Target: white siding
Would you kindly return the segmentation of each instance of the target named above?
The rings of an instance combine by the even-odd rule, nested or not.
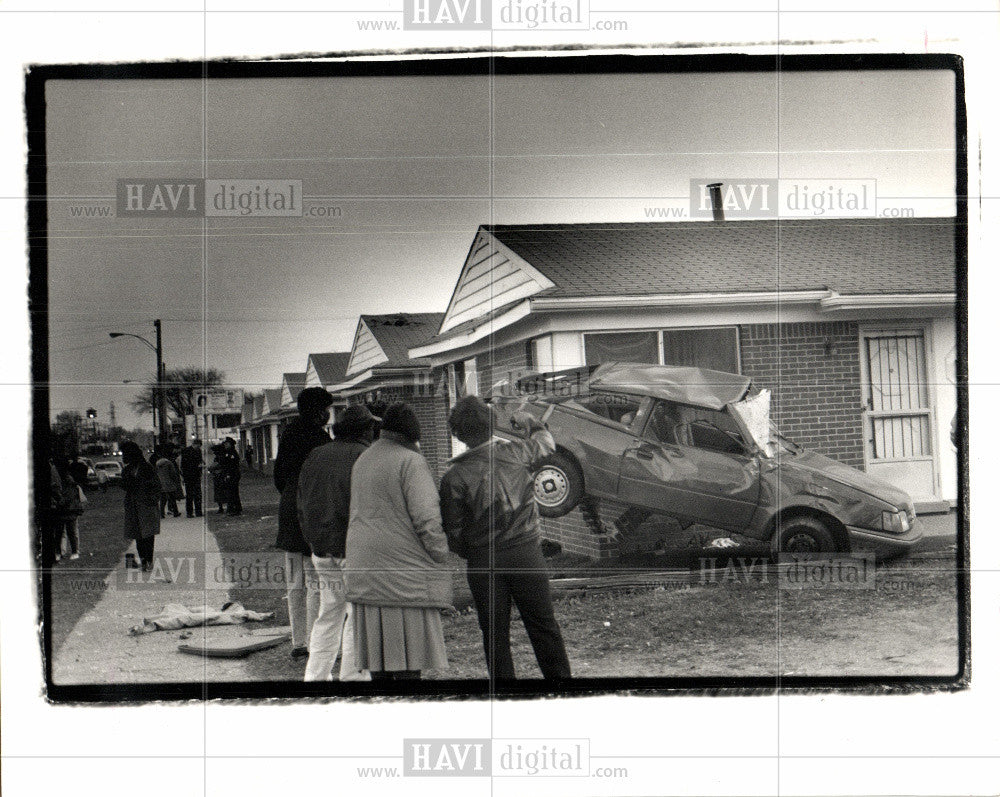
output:
[[[346,375],[350,376],[364,371],[388,360],[387,356],[367,325],[361,320],[359,324],[356,334]]]
[[[442,333],[460,324],[486,315],[495,309],[518,299],[526,298],[552,285],[551,281],[485,232],[481,232],[464,266],[458,281],[441,328]]]
[[[310,357],[307,367],[305,387],[323,387],[319,379],[318,374]]]
[[[951,441],[951,422],[957,410],[956,359],[957,345],[954,318],[935,318],[930,327],[927,351],[929,385],[932,390],[932,402],[934,409],[934,446],[937,456],[937,471],[940,480],[939,492],[943,500],[956,501],[958,492],[957,477],[957,452]]]
[[[294,403],[291,394],[287,381],[284,381],[282,386],[281,399],[281,406],[286,407],[290,406]]]

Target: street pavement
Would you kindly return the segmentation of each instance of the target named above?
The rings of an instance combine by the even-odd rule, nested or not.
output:
[[[206,589],[203,574],[221,566],[222,560],[215,538],[208,530],[204,519],[183,517],[163,519],[154,554],[162,567],[151,575],[136,569],[125,570],[123,562],[101,582],[88,580],[82,572],[79,590],[101,589],[102,596],[88,613],[83,616],[54,656],[52,677],[55,684],[117,684],[233,681],[248,680],[245,659],[210,659],[178,652],[177,647],[181,642],[197,645],[203,639],[227,639],[264,633],[259,623],[230,626],[200,627],[130,636],[129,629],[142,624],[144,618],[157,615],[169,603],[220,609],[228,599],[228,589]]]

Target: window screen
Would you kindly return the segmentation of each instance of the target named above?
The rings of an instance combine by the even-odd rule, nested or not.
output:
[[[663,361],[665,365],[692,366],[734,373],[739,373],[737,334],[737,327],[672,330],[663,330]]]

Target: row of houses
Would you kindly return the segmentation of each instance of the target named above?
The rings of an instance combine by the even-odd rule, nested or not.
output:
[[[461,446],[448,433],[447,416],[458,397],[485,393],[500,380],[527,370],[557,370],[618,360],[695,366],[742,373],[773,393],[772,415],[781,429],[800,444],[904,487],[924,510],[941,510],[957,500],[957,464],[949,433],[956,410],[956,221],[952,218],[888,219],[862,219],[526,225],[483,225],[476,232],[445,312],[360,315],[350,352],[309,354],[305,372],[285,374],[280,389],[269,390],[250,407],[240,434],[262,469],[273,461],[281,428],[293,414],[296,395],[304,386],[318,384],[332,391],[340,405],[358,401],[380,406],[401,399],[414,405],[423,426],[422,450],[438,477]],[[545,535],[568,550],[598,557],[606,552],[577,511],[545,523]]]

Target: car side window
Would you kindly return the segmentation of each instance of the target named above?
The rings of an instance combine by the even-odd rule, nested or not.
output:
[[[651,412],[645,431],[645,436],[663,444],[673,445],[680,444],[677,434],[677,427],[682,423],[681,408],[676,403],[665,401],[657,401]]]
[[[632,397],[619,394],[598,392],[591,392],[588,396],[578,398],[576,403],[585,409],[603,418],[628,426],[634,421],[639,410],[640,401]]]
[[[743,438],[735,421],[725,412],[677,404],[666,401],[658,401],[650,416],[650,420],[646,427],[646,436],[663,444],[679,445],[724,453],[739,454],[746,453]]]

